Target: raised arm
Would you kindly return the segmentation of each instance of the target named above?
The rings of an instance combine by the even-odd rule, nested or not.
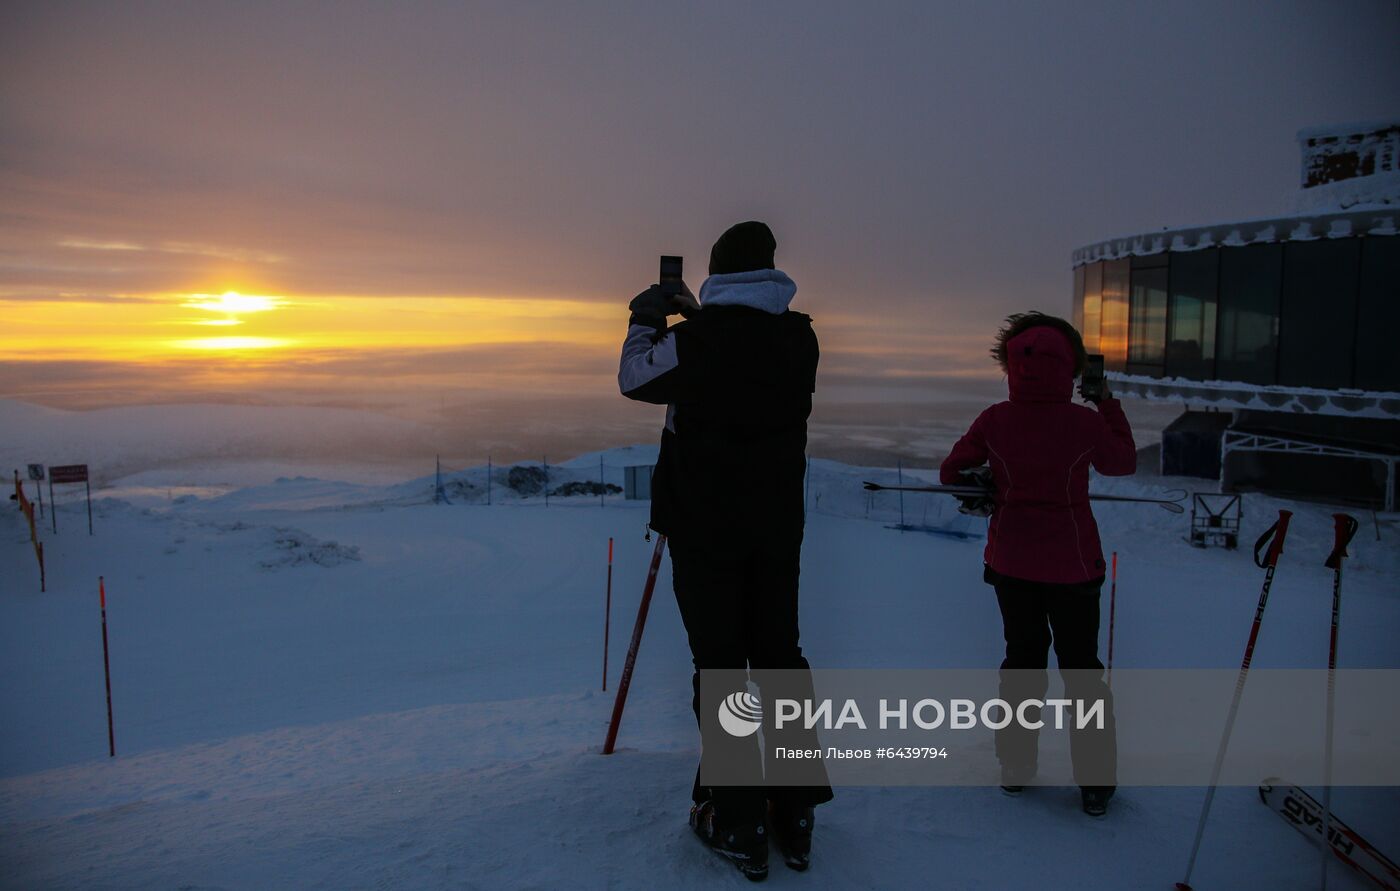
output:
[[[653,326],[634,322],[629,327],[622,349],[618,378],[620,392],[629,399],[656,404],[667,404],[673,401],[678,375],[677,371],[679,363],[676,346],[676,336],[668,330],[659,332]]]
[[[673,402],[678,379],[679,360],[675,332],[667,327],[666,317],[682,311],[676,297],[665,292],[656,284],[634,297],[629,306],[632,312],[621,356],[618,377],[620,392],[629,399],[656,404],[668,404]],[[689,290],[682,285],[685,296],[693,303]]]
[[[1126,476],[1136,472],[1136,448],[1129,423],[1118,400],[1111,398],[1100,400],[1097,406],[1102,423],[1099,438],[1092,455],[1091,463],[1095,470],[1107,476]]]

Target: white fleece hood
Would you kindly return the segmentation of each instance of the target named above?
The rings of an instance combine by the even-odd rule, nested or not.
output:
[[[776,315],[786,312],[796,292],[796,285],[784,272],[774,269],[762,269],[729,274],[710,275],[702,284],[698,300],[702,306],[744,306],[761,310]]]

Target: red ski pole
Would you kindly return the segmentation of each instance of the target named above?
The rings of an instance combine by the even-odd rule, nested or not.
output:
[[[105,603],[105,587],[104,578],[99,576],[99,593],[100,601],[106,696],[108,733],[109,737],[109,757],[115,757],[114,729],[113,723],[108,643],[107,622]]]
[[[1236,719],[1254,649],[1258,636],[1278,558],[1281,554],[1291,515],[1290,511],[1280,509],[1277,521],[1256,542],[1254,553],[1256,565],[1266,569],[1265,576],[1226,722],[1196,831],[1184,879],[1176,884],[1177,891],[1191,891],[1190,880],[1203,837],[1204,830],[1216,790],[1233,725]],[[1266,544],[1269,548],[1261,560],[1260,553]]]
[[[666,536],[658,535],[624,667],[619,684],[607,734],[601,754],[613,754],[616,739],[629,687],[661,561],[666,541]]]
[[[602,690],[606,692],[607,686],[608,652],[609,644],[611,587],[613,558],[613,538],[609,537],[608,549],[607,578],[605,601],[605,620],[602,678]]]
[[[1325,891],[1327,884],[1327,868],[1333,849],[1331,843],[1331,817],[1330,806],[1334,726],[1334,681],[1337,659],[1337,648],[1343,559],[1348,555],[1346,549],[1359,527],[1359,522],[1348,514],[1334,514],[1335,528],[1333,550],[1325,562],[1325,566],[1334,570],[1334,578],[1328,663],[1326,715],[1324,782],[1322,806],[1323,818],[1321,888]]]
[[[1108,633],[1107,678],[1108,685],[1111,690],[1114,644],[1114,635],[1116,596],[1117,554],[1115,550],[1112,554],[1111,571],[1110,613]]]

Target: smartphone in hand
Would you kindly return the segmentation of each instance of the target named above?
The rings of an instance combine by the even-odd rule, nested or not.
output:
[[[678,256],[661,255],[660,260],[660,268],[658,282],[663,292],[670,296],[674,296],[680,293],[683,279],[683,258]]]
[[[1080,395],[1088,401],[1096,403],[1103,399],[1106,389],[1105,383],[1104,358],[1103,354],[1089,354],[1086,358],[1086,362],[1079,389]]]

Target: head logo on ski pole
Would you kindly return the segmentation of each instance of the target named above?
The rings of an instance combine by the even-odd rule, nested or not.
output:
[[[1276,565],[1282,551],[1292,513],[1281,509],[1277,521],[1257,540],[1254,550],[1255,563],[1266,570],[1255,614],[1245,649],[1232,700],[1203,804],[1183,880],[1176,884],[1177,891],[1191,891],[1190,881],[1201,845],[1207,820],[1218,785],[1220,774],[1240,705],[1253,653],[1258,637]]]

